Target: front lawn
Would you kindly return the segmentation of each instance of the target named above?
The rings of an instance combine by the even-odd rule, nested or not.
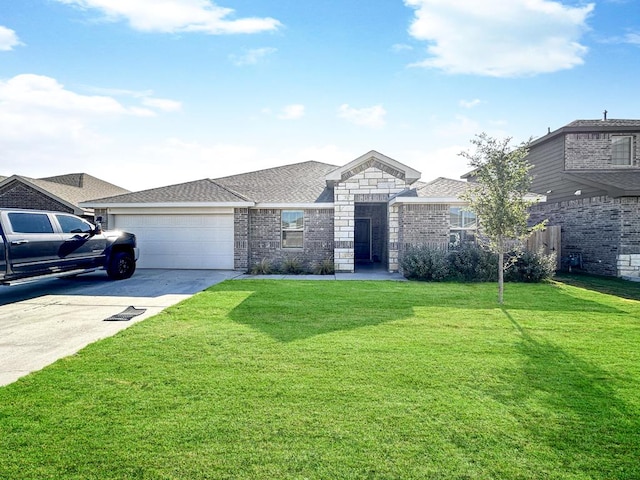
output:
[[[564,284],[506,284],[504,307],[496,304],[496,284],[475,284],[251,280],[224,282],[137,325],[0,390],[0,478],[23,479],[640,479],[640,302]]]

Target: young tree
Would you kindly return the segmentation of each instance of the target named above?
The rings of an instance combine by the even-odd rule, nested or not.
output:
[[[531,184],[530,165],[525,158],[528,152],[528,142],[524,142],[516,147],[510,146],[511,138],[499,140],[482,133],[470,141],[476,148],[475,153],[463,152],[459,154],[469,160],[469,164],[473,169],[471,187],[463,197],[469,203],[469,207],[478,217],[481,236],[487,239],[491,250],[498,254],[499,263],[498,272],[498,303],[503,304],[504,286],[505,254],[513,240],[523,240],[530,231],[527,224],[529,216],[528,207],[535,202],[525,198]]]

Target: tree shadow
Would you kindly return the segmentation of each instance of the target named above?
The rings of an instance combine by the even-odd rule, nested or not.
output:
[[[247,288],[251,281],[226,282],[217,286],[216,290],[252,290],[251,294],[228,313],[230,319],[260,331],[279,341],[289,342],[340,331],[352,330],[415,317],[417,311],[423,312],[433,309],[433,315],[451,315],[451,310],[495,310],[499,308],[496,302],[474,298],[474,293],[483,288],[477,284],[457,284],[448,289],[440,283],[438,292],[431,295],[429,285],[425,284],[424,294],[416,295],[415,284],[398,282],[339,282],[341,288],[325,289],[331,282],[298,281],[294,294],[289,288],[283,296],[280,281],[261,281],[260,288]],[[509,308],[515,310],[531,310],[567,312],[586,311],[593,313],[622,314],[627,313],[612,306],[572,296],[559,289],[551,289],[547,286],[543,291],[550,297],[550,301],[540,301],[540,294],[535,292],[528,296],[515,295],[509,301]],[[328,291],[332,293],[330,298],[325,298]]]
[[[556,282],[584,289],[631,300],[640,301],[640,282],[635,282],[618,278],[600,276],[583,274],[571,274],[563,273],[553,278]]]
[[[488,393],[506,407],[515,418],[537,438],[543,439],[553,450],[568,472],[595,475],[588,478],[640,478],[640,416],[638,410],[621,398],[616,389],[625,385],[630,389],[636,380],[619,373],[605,370],[549,342],[534,338],[513,317],[506,308],[502,310],[522,338],[516,350],[521,354],[523,364],[518,368],[505,369],[498,387]],[[592,467],[592,459],[598,459],[598,466],[607,468],[606,472],[584,472]]]

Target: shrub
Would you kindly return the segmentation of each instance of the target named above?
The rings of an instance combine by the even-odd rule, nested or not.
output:
[[[313,270],[314,274],[319,275],[330,275],[335,273],[334,259],[330,258],[329,259],[325,259],[315,265]]]
[[[513,254],[515,258],[510,258],[509,266],[505,272],[505,281],[512,282],[539,282],[554,277],[556,266],[556,258],[555,254],[546,255],[542,253],[537,253],[525,251]]]
[[[497,281],[497,277],[498,259],[497,255],[476,245],[466,245],[458,250],[450,251],[448,254],[449,267],[451,280],[470,282],[478,282]]]
[[[292,274],[296,275],[305,273],[306,270],[302,262],[296,257],[290,257],[285,259],[282,263],[281,268],[282,273],[288,274]]]
[[[256,275],[267,275],[273,273],[273,268],[271,263],[268,259],[264,258],[261,261],[253,265],[250,271],[251,274]]]
[[[405,254],[401,261],[401,266],[405,277],[412,279],[431,281],[441,281],[446,280],[449,276],[449,272],[446,252],[440,249],[436,249],[425,246],[411,247]]]
[[[441,250],[424,246],[412,248],[406,252],[401,261],[401,266],[405,277],[412,279],[427,281],[497,282],[498,256],[494,253],[477,246],[471,245],[454,251],[445,252]],[[545,255],[540,253],[524,252],[510,254],[505,262],[508,267],[505,271],[505,281],[512,282],[538,282],[553,277],[555,270],[555,255]]]

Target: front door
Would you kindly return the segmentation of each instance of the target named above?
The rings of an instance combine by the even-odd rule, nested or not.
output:
[[[355,260],[363,262],[371,262],[371,218],[355,218],[354,248]]]

